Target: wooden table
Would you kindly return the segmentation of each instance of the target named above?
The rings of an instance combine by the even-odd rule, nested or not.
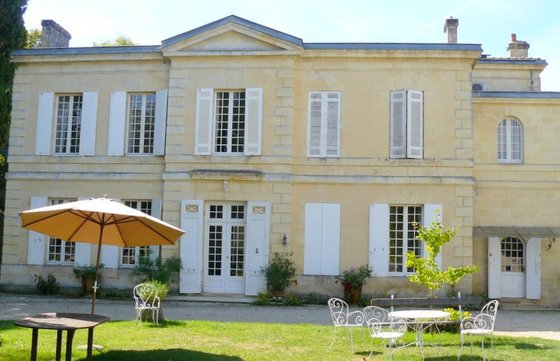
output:
[[[71,361],[72,357],[72,343],[75,331],[78,329],[88,329],[87,360],[92,360],[93,336],[93,331],[94,327],[109,320],[109,317],[101,315],[76,313],[42,313],[13,322],[17,325],[28,328],[32,328],[32,336],[31,361],[36,361],[37,355],[38,329],[42,329],[57,330],[56,360],[61,361],[61,355],[62,333],[65,329],[67,331],[66,350],[65,361]]]

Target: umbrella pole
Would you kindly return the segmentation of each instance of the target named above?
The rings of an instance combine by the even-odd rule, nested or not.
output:
[[[102,243],[104,227],[104,223],[100,224],[100,234],[99,238],[97,254],[96,261],[96,268],[95,279],[93,288],[92,305],[91,314],[94,314],[95,312],[96,295],[98,287],[98,278],[99,268],[100,258]]]

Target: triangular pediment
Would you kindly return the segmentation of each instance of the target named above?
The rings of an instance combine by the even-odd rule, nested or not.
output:
[[[234,16],[231,16],[165,40],[161,43],[164,56],[176,56],[194,54],[207,54],[207,55],[228,53],[233,54],[266,53],[300,52],[303,44],[300,39]]]

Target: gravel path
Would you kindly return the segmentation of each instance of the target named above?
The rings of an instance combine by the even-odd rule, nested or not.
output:
[[[205,302],[167,300],[163,302],[163,310],[166,319],[177,320],[206,320],[227,322],[231,321],[248,322],[301,323],[329,325],[331,321],[327,305],[306,305],[297,307],[257,306],[245,303]],[[538,337],[547,339],[560,340],[560,311],[532,311],[499,309],[494,333],[522,337]],[[15,320],[35,314],[45,312],[70,312],[89,313],[91,309],[91,300],[83,298],[71,298],[8,294],[0,292],[0,320]],[[113,320],[131,320],[135,318],[133,301],[99,299],[96,304],[96,313],[109,316]]]

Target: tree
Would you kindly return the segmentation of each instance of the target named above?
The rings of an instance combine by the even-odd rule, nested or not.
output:
[[[99,42],[95,42],[94,41],[93,46],[101,47],[120,46],[131,46],[138,45],[128,37],[121,35],[116,38],[117,39],[111,40],[107,40]]]
[[[42,31],[39,29],[32,29],[28,31],[27,31],[25,44],[24,48],[38,48],[40,45],[41,41]]]

